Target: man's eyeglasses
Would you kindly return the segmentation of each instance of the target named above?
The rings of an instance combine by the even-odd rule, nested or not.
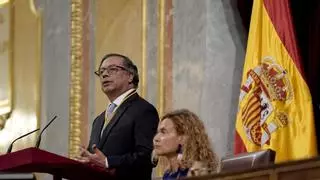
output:
[[[127,69],[121,66],[113,65],[111,66],[110,66],[106,68],[100,68],[99,70],[95,71],[95,74],[100,77],[105,71],[106,71],[109,76],[111,76],[115,74],[119,71],[121,70],[128,71]]]

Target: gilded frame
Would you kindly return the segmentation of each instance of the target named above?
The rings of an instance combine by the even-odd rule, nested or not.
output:
[[[4,91],[7,91],[5,96],[7,96],[7,99],[0,99],[0,130],[4,128],[7,119],[9,118],[12,111],[13,102],[12,101],[12,97],[13,85],[12,81],[13,73],[13,68],[12,64],[13,60],[13,35],[12,31],[13,21],[12,2],[9,0],[0,1],[0,9],[6,7],[4,6],[8,6],[8,13],[9,17],[8,28],[8,40],[6,41],[0,42],[0,59],[3,52],[4,54],[7,50],[8,55],[7,53],[8,58],[7,65],[8,69],[7,70],[7,80],[4,80],[8,89],[4,89]],[[5,23],[4,15],[0,13],[0,24]],[[2,64],[0,62],[0,68],[3,68]],[[3,71],[1,70],[1,72],[5,72]]]

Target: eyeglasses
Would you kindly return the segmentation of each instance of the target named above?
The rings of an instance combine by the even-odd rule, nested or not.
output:
[[[106,68],[101,68],[93,73],[97,74],[96,75],[100,77],[105,71],[106,71],[109,76],[111,76],[115,74],[119,71],[121,70],[128,71],[127,69],[121,66],[113,65],[111,66],[110,66]]]

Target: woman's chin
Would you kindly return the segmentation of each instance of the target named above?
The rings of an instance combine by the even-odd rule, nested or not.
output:
[[[157,156],[162,156],[166,154],[163,152],[163,151],[155,149],[154,151]]]
[[[155,151],[155,154],[158,156],[170,157],[174,154],[176,153],[165,152],[163,151]]]

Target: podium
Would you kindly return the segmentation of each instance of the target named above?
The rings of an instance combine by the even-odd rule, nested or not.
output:
[[[97,180],[103,179],[106,180],[113,179],[114,171],[110,170],[110,171],[100,168],[94,167],[90,165],[84,164],[74,160],[61,156],[42,150],[35,148],[28,148],[23,150],[22,150],[0,156],[0,173],[26,173],[35,172],[52,174],[54,180],[60,180],[63,178],[73,180],[77,179],[78,180],[92,179]]]

